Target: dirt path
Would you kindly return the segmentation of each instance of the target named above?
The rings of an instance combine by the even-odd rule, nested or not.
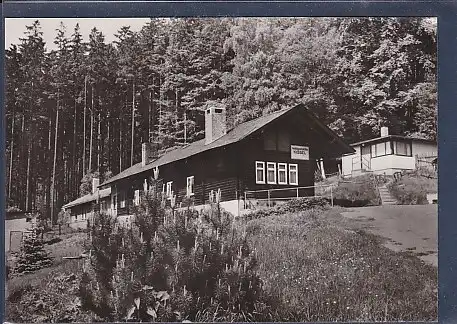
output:
[[[419,257],[423,260],[438,267],[438,242],[437,238],[438,218],[438,210],[437,205],[387,205],[385,206],[380,206],[357,208],[351,208],[341,213],[344,217],[354,220],[358,227],[362,228],[387,239],[385,246],[395,251],[403,251],[410,252]]]

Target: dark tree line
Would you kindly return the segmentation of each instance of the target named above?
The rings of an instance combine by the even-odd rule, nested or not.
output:
[[[337,132],[350,142],[378,134],[380,127],[386,125],[399,134],[436,138],[436,24],[425,18],[378,18],[348,19],[328,18],[200,19],[188,18],[183,19],[153,19],[136,33],[126,26],[117,31],[115,43],[106,43],[103,34],[93,27],[87,43],[83,41],[78,24],[69,32],[63,23],[56,31],[55,50],[47,51],[38,21],[27,27],[20,44],[12,45],[6,52],[6,80],[7,170],[6,193],[8,204],[26,210],[36,209],[56,218],[56,210],[66,202],[80,196],[81,179],[89,179],[92,173],[98,172],[102,180],[127,168],[141,160],[141,142],[158,141],[163,152],[204,137],[204,109],[216,101],[227,107],[230,126],[302,101]]]

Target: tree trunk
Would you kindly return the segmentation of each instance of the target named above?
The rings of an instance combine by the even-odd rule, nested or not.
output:
[[[159,75],[159,108],[158,125],[158,133],[157,138],[160,142],[159,138],[161,135],[161,127],[162,109],[162,98],[161,83],[161,79]]]
[[[134,80],[132,87],[132,109],[131,128],[131,149],[130,166],[133,166],[134,156],[134,136],[135,116],[135,82]]]
[[[94,113],[94,88],[92,84],[91,103],[91,112],[90,116],[91,120],[90,129],[90,139],[89,158],[89,164],[88,171],[91,172],[92,170],[92,164],[93,144],[93,133]]]
[[[7,206],[9,203],[10,198],[11,200],[12,177],[13,164],[14,156],[14,137],[15,117],[15,106],[13,106],[11,133],[11,137],[10,154],[9,177],[8,175],[8,201]]]
[[[98,115],[98,124],[97,143],[97,169],[99,173],[99,176],[101,176],[101,123],[100,112]]]
[[[52,131],[52,120],[51,113],[49,113],[48,135],[48,148],[46,156],[47,170],[50,170],[47,172],[46,183],[46,203],[45,201],[47,215],[45,216],[49,216],[50,207],[51,185],[51,180],[52,176],[51,171],[51,161],[50,157],[52,146],[51,147]]]
[[[107,160],[108,167],[108,171],[112,171],[111,151],[110,134],[111,128],[110,126],[111,122],[110,117],[108,117],[107,122],[107,154],[108,162]]]
[[[149,98],[148,115],[148,142],[152,142],[152,125],[151,121],[152,113],[152,86],[149,93]]]
[[[25,211],[30,211],[30,200],[31,202],[30,195],[30,176],[31,162],[31,158],[32,142],[30,136],[29,137],[28,141],[27,156],[27,162],[26,181],[26,196],[25,207]]]
[[[73,128],[73,137],[72,158],[71,171],[70,192],[70,197],[74,199],[74,191],[73,189],[76,182],[76,171],[75,167],[76,161],[76,140],[77,142],[76,133],[76,129],[77,109],[77,105],[76,96],[75,94],[74,105]]]
[[[56,172],[57,150],[58,133],[59,113],[59,91],[58,93],[57,100],[56,119],[55,126],[54,147],[53,169],[52,181],[51,190],[51,225],[55,223],[54,216],[55,210],[55,205],[54,201],[55,197],[55,192]]]
[[[184,144],[187,144],[187,114],[185,110],[184,113]]]
[[[18,179],[20,183],[17,189],[19,189],[19,193],[24,191],[24,178],[23,176],[24,172],[23,161],[25,154],[24,144],[25,142],[25,115],[23,112],[22,116],[21,135],[21,146],[19,159],[20,163],[19,164],[19,174]],[[23,200],[18,198],[19,200],[20,208],[22,209],[26,208]]]
[[[123,150],[122,139],[123,135],[122,128],[122,120],[123,119],[119,118],[119,130],[120,128],[119,137],[119,172],[123,171],[122,170],[122,154]]]
[[[86,121],[87,101],[87,75],[85,76],[84,93],[84,104],[83,123],[83,145],[82,164],[82,174],[84,177],[85,173],[85,165],[86,145]]]

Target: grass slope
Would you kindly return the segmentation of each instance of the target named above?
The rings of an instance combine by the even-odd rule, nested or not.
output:
[[[437,320],[437,269],[425,264],[416,257],[394,252],[382,246],[379,238],[364,232],[347,230],[333,221],[341,217],[336,209],[324,211],[314,210],[267,217],[249,221],[246,226],[252,248],[256,248],[260,267],[260,275],[270,293],[279,297],[282,306],[277,310],[277,320],[288,321],[384,321],[407,320]]]

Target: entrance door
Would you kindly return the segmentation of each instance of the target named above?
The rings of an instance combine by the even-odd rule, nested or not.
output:
[[[368,164],[370,160],[371,156],[371,154],[370,145],[366,145],[361,148],[360,163],[360,169],[369,169],[369,165]]]

